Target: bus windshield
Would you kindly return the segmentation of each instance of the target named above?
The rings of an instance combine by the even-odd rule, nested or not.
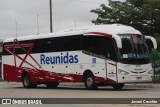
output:
[[[128,34],[124,34],[122,35],[118,35],[121,37],[122,41],[122,49],[120,49],[120,58],[122,62],[122,63],[129,64],[145,64],[150,63],[149,56],[149,52],[147,46],[145,42],[145,40],[144,40],[142,35],[134,35]]]

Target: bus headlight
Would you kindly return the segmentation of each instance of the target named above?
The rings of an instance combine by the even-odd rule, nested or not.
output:
[[[152,69],[147,72],[149,74],[153,74],[153,69]]]
[[[128,75],[130,73],[128,72],[120,69],[118,70],[119,74],[126,75]]]

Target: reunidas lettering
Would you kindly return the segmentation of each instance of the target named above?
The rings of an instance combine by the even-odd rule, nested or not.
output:
[[[73,57],[73,55],[69,55],[68,51],[65,56],[64,54],[63,56],[63,54],[62,52],[60,56],[46,56],[45,54],[41,54],[40,56],[40,60],[41,64],[65,64],[72,63],[70,64],[74,63],[78,63],[78,55],[74,55]]]

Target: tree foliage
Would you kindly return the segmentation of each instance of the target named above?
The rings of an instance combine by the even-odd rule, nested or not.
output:
[[[3,43],[1,42],[0,42],[0,46],[1,48]]]
[[[122,24],[129,25],[139,30],[144,34],[153,36],[154,35],[160,34],[160,0],[127,0],[124,2],[119,1],[115,1],[109,0],[109,5],[101,4],[99,8],[91,10],[91,12],[96,14],[98,15],[97,19],[93,20],[92,19],[92,23],[99,24],[107,24],[118,23]]]

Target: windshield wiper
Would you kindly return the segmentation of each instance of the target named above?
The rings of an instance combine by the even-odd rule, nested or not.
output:
[[[142,59],[144,63],[150,63],[150,60],[146,58]]]
[[[125,64],[133,59],[129,58],[123,63]]]
[[[146,59],[134,58],[136,59],[130,58],[125,61],[123,61],[124,64],[128,64],[129,61],[134,60],[131,62],[129,63],[139,64],[150,63],[150,60],[145,58]]]

